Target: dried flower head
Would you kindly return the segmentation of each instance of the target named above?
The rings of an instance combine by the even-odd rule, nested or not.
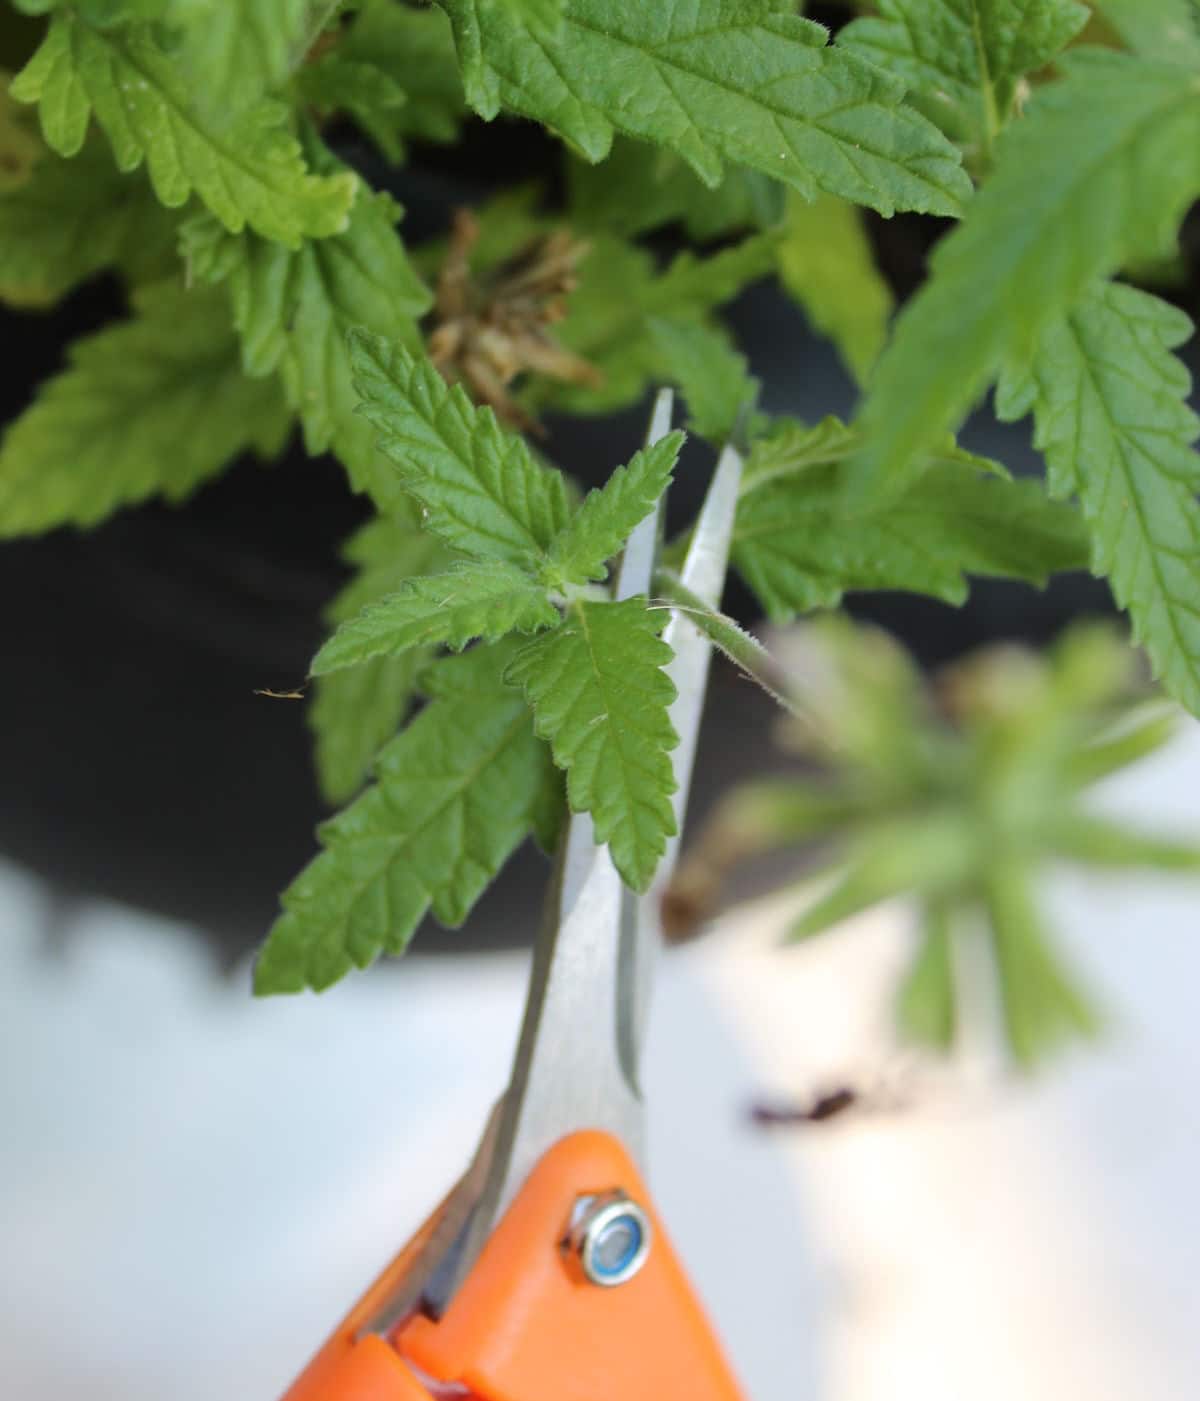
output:
[[[510,396],[509,385],[525,370],[573,384],[596,385],[603,379],[598,369],[560,344],[549,329],[566,315],[566,298],[578,283],[577,268],[590,246],[564,229],[540,237],[485,274],[477,276],[470,267],[470,254],[479,236],[479,225],[472,211],[460,210],[456,215],[448,251],[438,277],[435,307],[436,325],[427,343],[431,358],[448,382],[464,381],[475,398],[492,406],[501,420],[540,435],[542,427]]]

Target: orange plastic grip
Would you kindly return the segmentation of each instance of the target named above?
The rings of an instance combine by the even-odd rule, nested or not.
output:
[[[431,1394],[417,1379],[410,1367],[382,1337],[369,1334],[342,1347],[324,1349],[287,1393],[287,1401],[430,1401]]]
[[[635,1167],[618,1142],[608,1135],[588,1130],[564,1138],[543,1157],[497,1227],[441,1321],[414,1316],[395,1335],[396,1346],[432,1378],[462,1384],[483,1401],[737,1401],[742,1399],[713,1333],[658,1220]],[[654,1233],[647,1261],[635,1277],[612,1289],[589,1283],[561,1245],[577,1197],[620,1188],[636,1200],[649,1215]]]
[[[283,1401],[430,1401],[430,1392],[416,1379],[411,1368],[384,1338],[371,1334],[360,1335],[361,1329],[393,1294],[436,1226],[446,1205],[444,1201],[374,1282],[283,1397]]]
[[[672,1250],[635,1167],[615,1138],[596,1132],[579,1132],[561,1140],[538,1163],[440,1321],[417,1315],[403,1323],[388,1340],[360,1331],[397,1287],[442,1215],[441,1206],[374,1284],[288,1392],[283,1401],[427,1401],[442,1394],[478,1401],[743,1401],[721,1350]],[[562,1242],[577,1198],[620,1188],[636,1200],[650,1218],[653,1234],[647,1262],[633,1279],[611,1289],[588,1282]]]

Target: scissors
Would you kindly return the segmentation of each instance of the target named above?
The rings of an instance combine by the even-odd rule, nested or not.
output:
[[[679,839],[672,840],[650,893],[639,898],[624,887],[587,814],[576,814],[564,826],[536,949],[510,1084],[493,1111],[473,1160],[455,1187],[347,1316],[286,1394],[286,1401],[740,1401],[741,1393],[663,1229],[639,1170],[644,1138],[638,1060],[659,929],[658,907]],[[679,574],[692,593],[716,607],[725,573],[741,477],[742,457],[731,443],[722,453]],[[663,635],[675,651],[668,669],[678,693],[670,714],[680,741],[674,753],[676,828],[681,828],[710,658],[709,642],[683,614],[674,611]],[[616,577],[616,599],[649,593],[661,540],[661,504],[630,536]],[[651,444],[669,432],[674,396],[666,389],[657,396],[646,442]]]

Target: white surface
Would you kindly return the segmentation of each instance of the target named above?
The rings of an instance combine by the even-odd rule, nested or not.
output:
[[[1200,1395],[1200,1016],[1200,884],[1185,878],[1136,879],[1109,875],[1060,877],[1050,893],[1057,924],[1072,960],[1086,971],[1115,1024],[1105,1043],[1079,1051],[1030,1087],[985,1088],[971,1072],[931,1072],[892,1050],[888,1000],[906,945],[902,910],[869,913],[830,938],[781,953],[774,938],[787,921],[786,901],[748,912],[702,955],[702,974],[764,1076],[780,1091],[852,1081],[894,1108],[783,1139],[818,1235],[819,1272],[830,1281],[826,1399],[836,1401],[1189,1401]],[[1200,727],[1190,726],[1170,750],[1106,787],[1100,799],[1116,816],[1195,836],[1200,825]]]
[[[0,1395],[7,1401],[50,1401],[77,1394],[122,1401],[270,1401],[462,1169],[506,1072],[524,989],[524,958],[420,959],[354,979],[322,997],[252,1003],[244,979],[218,981],[197,940],[122,911],[94,908],[72,929],[65,961],[38,950],[39,894],[7,869],[0,873],[0,1051],[0,1123]],[[814,1348],[794,1342],[795,1321],[810,1314],[795,1186],[779,1153],[744,1131],[736,1110],[752,1091],[731,1036],[714,1019],[695,978],[683,967],[662,979],[647,1073],[652,1095],[653,1177],[658,1203],[753,1396],[812,1395]],[[752,1287],[765,1242],[782,1255],[769,1291]]]
[[[1200,1394],[1200,1152],[1197,885],[1104,880],[1063,880],[1053,892],[1064,936],[1119,1016],[1119,1032],[1099,1050],[1082,1052],[1032,1091],[991,1096],[973,1082],[896,1060],[887,1035],[886,990],[905,943],[904,912],[890,910],[802,950],[778,950],[779,905],[745,912],[718,934],[663,962],[648,1053],[653,1181],[658,1201],[754,1401],[1142,1401],[1188,1401]],[[65,957],[40,948],[41,893],[10,868],[0,868],[0,1395],[7,1401],[55,1401],[78,1394],[122,1401],[270,1401],[339,1314],[458,1172],[506,1069],[523,988],[522,958],[421,959],[356,978],[324,997],[253,1004],[242,979],[219,980],[196,939],[121,910],[89,908],[71,930]],[[741,1116],[746,1102],[764,1089],[809,1096],[848,1078],[894,1103],[894,1110],[791,1135],[756,1134]],[[1109,795],[1121,810],[1179,824],[1195,819],[1200,777],[1200,730]]]

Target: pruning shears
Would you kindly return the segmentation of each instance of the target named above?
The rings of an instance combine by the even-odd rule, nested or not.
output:
[[[289,1390],[284,1401],[418,1401],[454,1397],[469,1401],[739,1401],[739,1389],[661,1226],[639,1170],[644,1135],[638,1061],[655,953],[660,940],[659,897],[675,851],[669,848],[652,891],[640,898],[625,887],[585,813],[570,817],[563,833],[534,954],[524,1018],[509,1086],[490,1116],[476,1154],[463,1177],[348,1315]],[[720,458],[682,568],[682,581],[693,594],[716,607],[726,568],[742,469],[741,454],[730,444]],[[676,825],[681,827],[710,657],[709,641],[678,611],[664,633],[675,654],[668,670],[679,691],[670,715],[681,740],[674,752]],[[661,541],[661,505],[636,528],[626,546],[615,583],[618,600],[649,592]],[[655,402],[647,443],[669,432],[674,398],[663,390]]]

